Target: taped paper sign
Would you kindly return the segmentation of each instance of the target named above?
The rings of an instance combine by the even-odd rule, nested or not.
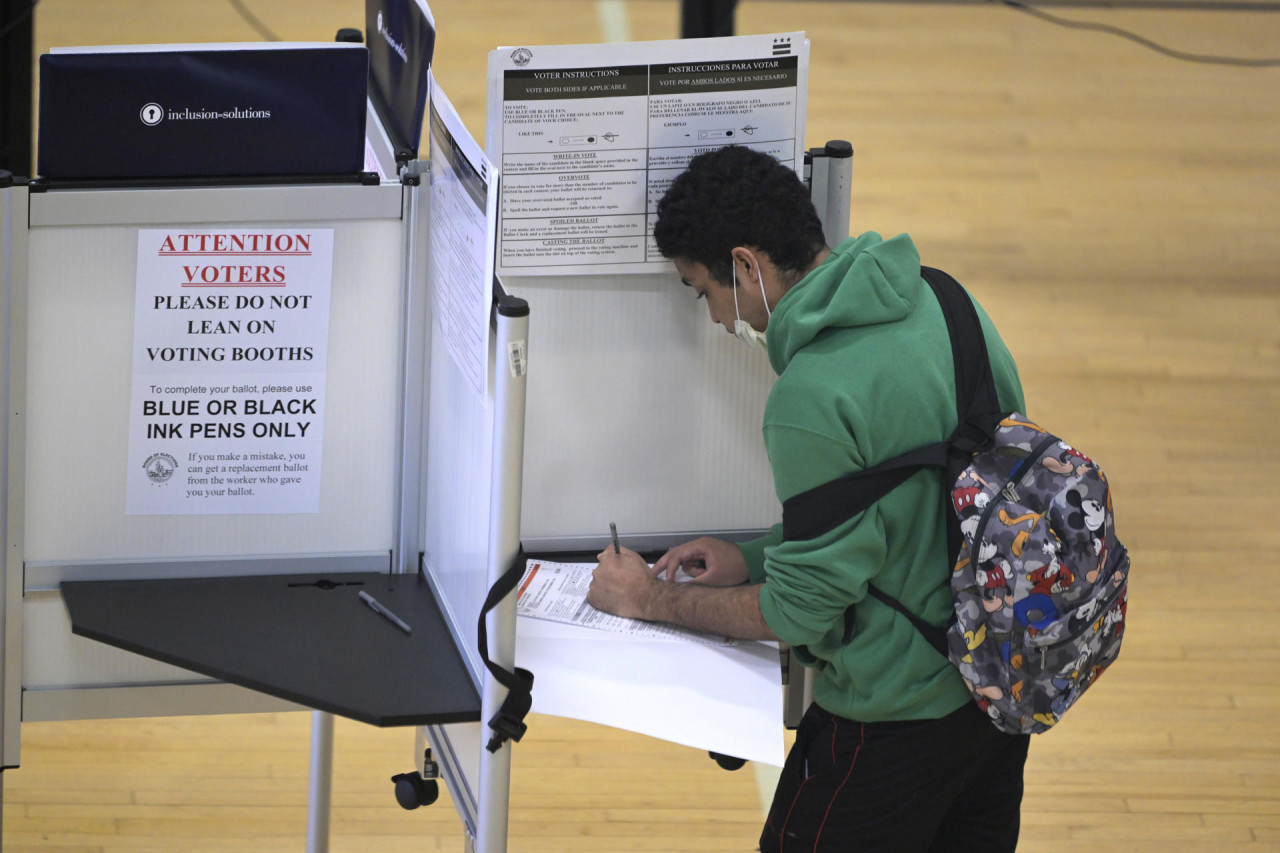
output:
[[[139,231],[126,507],[128,514],[318,513],[319,507],[333,240],[333,230],[299,227],[270,229],[147,229]]]

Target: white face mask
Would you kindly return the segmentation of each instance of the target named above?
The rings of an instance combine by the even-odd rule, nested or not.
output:
[[[734,328],[735,336],[745,344],[759,350],[767,352],[766,333],[755,330],[750,324],[740,318],[738,310],[737,295],[736,262],[731,259],[731,266],[733,278],[733,289],[735,305],[735,323]],[[771,319],[771,314],[764,291],[762,278],[759,272],[759,266],[757,261],[756,266],[767,317]]]

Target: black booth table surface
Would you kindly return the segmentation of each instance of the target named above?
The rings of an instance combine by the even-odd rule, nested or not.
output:
[[[62,582],[61,589],[75,634],[313,708],[379,726],[414,725],[474,721],[480,719],[480,701],[473,682],[426,580],[420,575],[373,573],[330,573],[201,578]],[[412,629],[410,634],[370,607],[360,595],[363,590]]]

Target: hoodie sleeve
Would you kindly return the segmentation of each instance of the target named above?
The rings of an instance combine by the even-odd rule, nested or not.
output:
[[[818,538],[799,541],[775,541],[763,550],[766,581],[760,593],[761,611],[767,624],[781,639],[792,645],[813,645],[828,636],[843,634],[844,610],[865,598],[868,581],[883,567],[887,551],[885,530],[875,505]],[[848,444],[801,428],[775,425],[766,440],[780,500],[830,480],[832,471],[848,471],[857,451]]]
[[[765,577],[764,570],[765,550],[782,542],[782,524],[775,524],[766,535],[755,539],[739,543],[739,548],[743,555],[749,570],[749,579],[751,583],[762,583]]]

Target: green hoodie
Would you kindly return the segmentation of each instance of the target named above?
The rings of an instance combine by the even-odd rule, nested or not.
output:
[[[846,240],[778,302],[767,327],[768,354],[778,377],[765,408],[763,434],[779,500],[950,435],[957,422],[950,340],[940,307],[920,272],[919,252],[906,234],[885,241],[876,233]],[[783,542],[779,524],[766,537],[741,545],[754,582],[763,582],[759,599],[765,621],[807,664],[815,667],[814,698],[827,711],[864,722],[938,718],[958,709],[970,696],[955,668],[935,652],[908,621],[866,594],[869,581],[933,624],[943,624],[952,612],[939,471],[919,472],[864,512],[814,540]],[[1001,406],[1026,412],[1015,364],[986,314],[979,308]],[[856,624],[851,642],[843,643],[844,611],[855,602]]]

